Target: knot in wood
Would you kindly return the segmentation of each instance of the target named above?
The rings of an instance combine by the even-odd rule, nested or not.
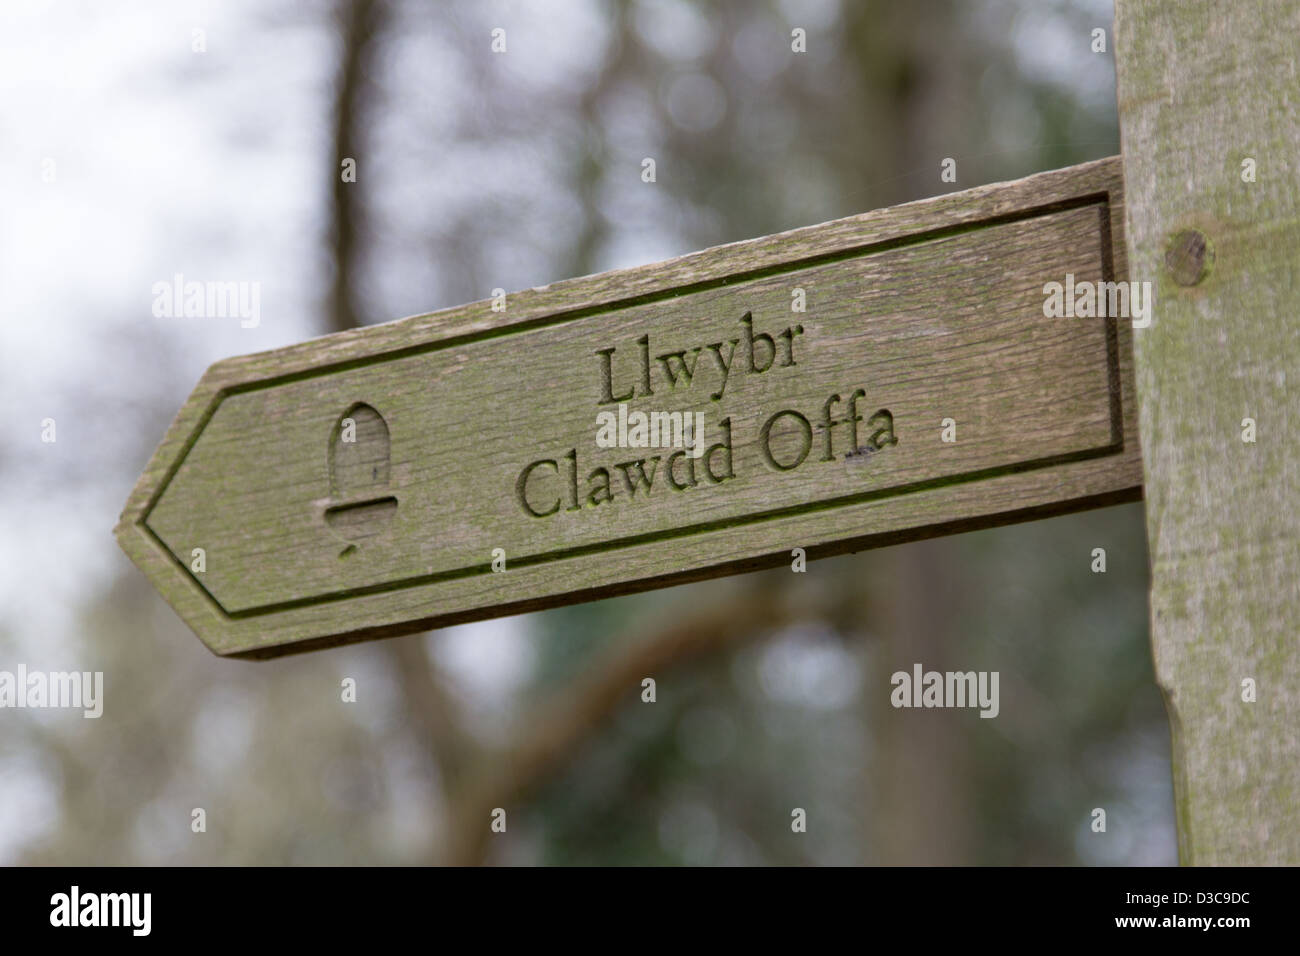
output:
[[[1213,248],[1204,233],[1197,229],[1188,229],[1175,234],[1166,252],[1165,263],[1176,283],[1183,286],[1193,286],[1201,282],[1208,273],[1214,259]]]

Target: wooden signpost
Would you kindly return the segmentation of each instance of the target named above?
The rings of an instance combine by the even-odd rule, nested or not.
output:
[[[811,557],[1147,496],[1155,663],[1172,722],[1180,853],[1184,863],[1300,862],[1300,644],[1300,529],[1297,413],[1300,204],[1296,188],[1298,6],[1289,0],[1234,3],[1117,1],[1116,58],[1124,156],[697,253],[674,261],[572,281],[213,365],[181,411],[129,499],[117,531],[122,546],[213,652],[227,656],[266,657],[665,585]],[[1130,252],[1136,278],[1156,288],[1140,324],[1122,315]]]
[[[1052,314],[1049,291],[1099,286],[1101,310],[1126,278],[1121,163],[1110,159],[693,254],[670,262],[594,276],[219,363],[209,370],[181,411],[131,496],[117,531],[120,543],[211,650],[225,656],[264,657],[580,601],[786,562],[797,547],[812,557],[1137,498],[1141,485],[1129,318]]]
[[[1118,0],[1116,14],[1116,60],[1133,272],[1156,283],[1155,323],[1137,336],[1136,355],[1152,572],[1151,621],[1155,666],[1172,724],[1180,858],[1195,864],[1300,863],[1300,399],[1300,318],[1300,162],[1300,5],[1291,0],[1149,2]]]

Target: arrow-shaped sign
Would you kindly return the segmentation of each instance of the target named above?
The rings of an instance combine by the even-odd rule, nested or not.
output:
[[[696,253],[674,261],[584,278],[215,364],[185,404],[128,501],[116,533],[122,546],[211,650],[221,655],[265,657],[672,584],[811,557],[1136,498],[1141,486],[1130,355],[1131,326],[1143,303],[1125,276],[1120,161],[1112,159]]]

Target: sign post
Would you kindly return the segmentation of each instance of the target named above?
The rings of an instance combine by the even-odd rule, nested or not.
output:
[[[1137,336],[1136,352],[1152,569],[1151,624],[1155,666],[1173,727],[1174,778],[1181,860],[1194,864],[1300,863],[1300,456],[1300,331],[1295,304],[1300,285],[1300,197],[1296,190],[1300,95],[1297,73],[1300,6],[1291,1],[1221,4],[1200,0],[1163,4],[1119,0],[1115,20],[1120,121],[1129,194],[1128,235],[1134,274],[1157,281],[1155,323]]]
[[[210,649],[223,656],[266,657],[657,587],[791,561],[796,549],[814,557],[1137,498],[1142,491],[1130,349],[1133,319],[1113,315],[1117,304],[1140,312],[1141,298],[1128,299],[1120,161],[1109,159],[701,252],[665,263],[579,279],[215,364],[185,404],[127,503],[117,534],[124,548]]]

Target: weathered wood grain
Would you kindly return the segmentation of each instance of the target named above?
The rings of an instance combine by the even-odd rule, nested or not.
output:
[[[1207,0],[1161,3],[1119,1],[1115,20],[1119,106],[1129,198],[1128,239],[1133,278],[1157,284],[1153,325],[1134,334],[1152,571],[1152,633],[1155,664],[1174,730],[1175,785],[1181,860],[1193,864],[1300,863],[1300,510],[1300,417],[1294,392],[1300,372],[1300,191],[1300,5],[1284,0],[1223,4]],[[1243,443],[1243,420],[1257,421],[1257,441]],[[1243,701],[1244,679],[1257,683],[1257,701]],[[1255,182],[1243,180],[1247,158],[1254,160]]]
[[[1112,159],[697,253],[671,262],[564,282],[508,296],[504,313],[484,302],[218,363],[198,383],[128,502],[117,532],[123,546],[212,650],[223,655],[261,657],[577,601],[790,561],[794,547],[816,556],[1134,498],[1141,490],[1127,320],[1043,317],[1044,283],[1126,278],[1119,162]],[[712,453],[694,463],[671,448],[601,448],[596,441],[598,411],[618,411],[620,398],[630,412],[699,412]],[[955,420],[957,442],[941,441],[943,420]],[[205,550],[205,570],[189,571],[194,548]],[[356,442],[343,441],[343,418],[355,421]],[[506,571],[491,570],[496,548],[504,550]],[[695,370],[689,384],[682,376],[676,353]],[[802,289],[807,311],[791,310]]]

